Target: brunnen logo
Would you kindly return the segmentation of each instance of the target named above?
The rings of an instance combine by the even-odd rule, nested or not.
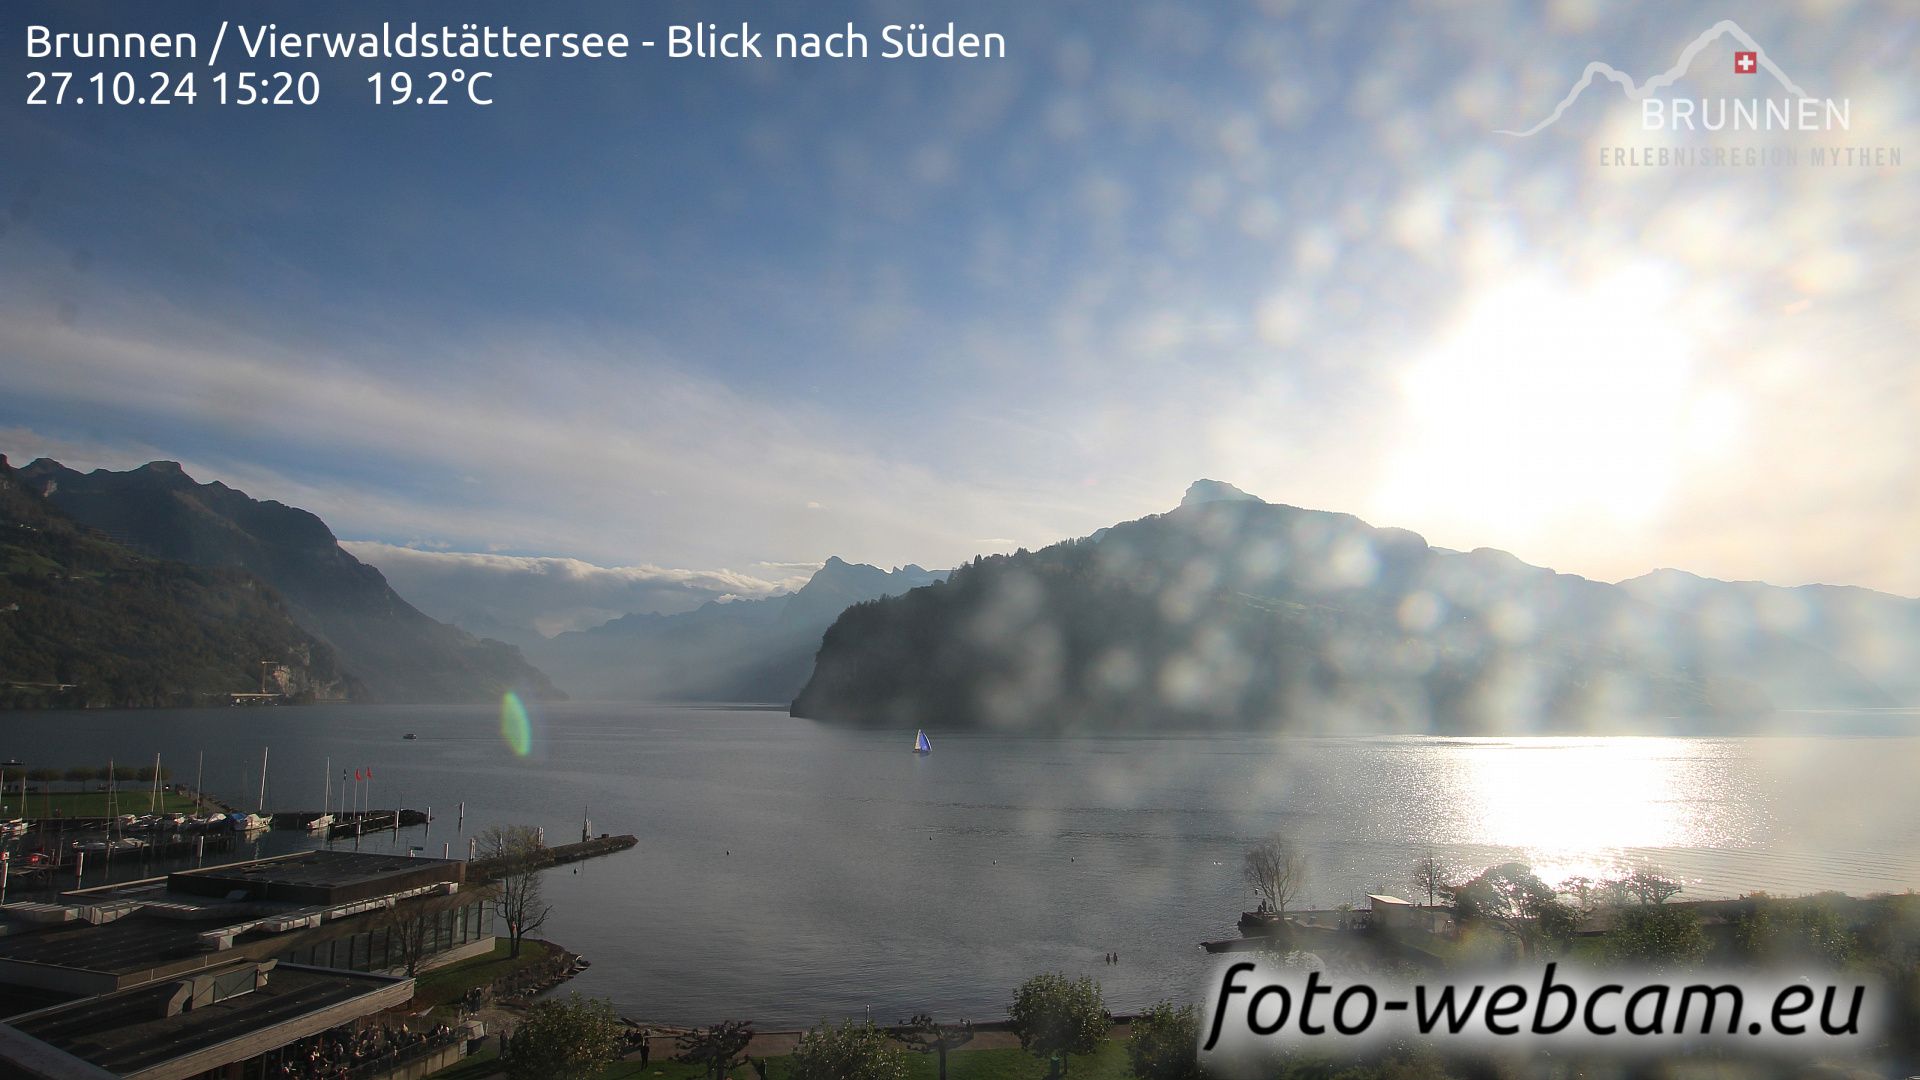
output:
[[[1718,133],[1852,133],[1853,115],[1851,99],[1812,96],[1771,59],[1765,49],[1733,20],[1722,20],[1697,36],[1683,49],[1673,66],[1640,82],[1606,62],[1593,61],[1548,115],[1525,129],[1496,129],[1496,135],[1528,139],[1558,122],[1590,86],[1601,77],[1619,86],[1626,100],[1638,104],[1640,131],[1681,137]],[[1831,136],[1819,145],[1684,145],[1610,146],[1601,148],[1601,165],[1654,166],[1732,165],[1901,166],[1900,147],[1829,145]],[[1662,93],[1689,74],[1700,55],[1725,37],[1736,42],[1731,71],[1736,82],[1754,79],[1758,93],[1687,97]]]

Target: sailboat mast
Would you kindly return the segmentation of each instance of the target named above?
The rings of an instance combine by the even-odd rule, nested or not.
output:
[[[157,813],[160,791],[160,774],[161,758],[160,754],[156,753],[154,768],[150,792],[150,798],[149,815]]]
[[[325,788],[323,795],[323,815],[328,814],[330,810],[331,777],[330,772],[330,757],[327,757],[323,769],[323,777]]]
[[[204,750],[197,754],[196,777],[194,788],[195,800],[195,811],[198,815],[203,812],[202,786],[204,762]]]
[[[267,779],[268,747],[263,746],[263,751],[257,812],[264,815],[264,801]]]

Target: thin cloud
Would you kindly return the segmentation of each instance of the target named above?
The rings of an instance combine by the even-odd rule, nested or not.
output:
[[[593,626],[624,614],[639,612],[672,613],[691,609],[711,600],[767,597],[787,590],[786,583],[726,569],[696,570],[650,566],[600,566],[579,559],[422,550],[379,542],[347,541],[341,545],[358,558],[380,569],[397,591],[430,615],[484,630],[489,622],[505,629],[530,629],[546,635]]]

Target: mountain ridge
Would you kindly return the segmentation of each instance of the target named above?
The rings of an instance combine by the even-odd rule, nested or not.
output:
[[[198,483],[175,461],[156,461],[122,473],[100,468],[84,474],[44,457],[18,471],[22,482],[62,514],[148,556],[196,566],[238,568],[253,574],[284,597],[295,622],[331,646],[371,699],[393,702],[467,702],[494,699],[510,689],[538,699],[562,696],[512,645],[478,638],[426,616],[394,592],[381,573],[343,550],[329,527],[313,513],[271,500],[257,500],[220,482]]]
[[[1053,729],[1174,726],[1493,733],[1644,730],[1657,716],[1716,731],[1746,725],[1780,707],[1888,705],[1894,698],[1845,659],[1811,642],[1766,629],[1737,638],[1715,633],[1688,613],[1652,603],[1621,586],[1538,567],[1498,549],[1450,552],[1407,530],[1373,526],[1352,515],[1265,502],[1216,481],[1201,481],[1177,508],[1033,552],[975,559],[938,587],[852,607],[826,632],[813,675],[790,709],[797,716],[864,724]]]
[[[341,667],[333,648],[298,625],[280,596],[249,571],[230,567],[208,568],[147,556],[98,535],[47,504],[0,454],[0,707],[140,707],[226,704],[229,693],[257,691],[265,683],[294,701],[360,698],[365,688]]]
[[[823,632],[849,605],[934,583],[945,575],[912,564],[888,570],[831,556],[804,586],[792,592],[753,600],[710,600],[692,611],[670,614],[632,613],[590,629],[563,633],[534,648],[534,658],[570,695],[601,700],[744,701],[789,702],[806,680]]]

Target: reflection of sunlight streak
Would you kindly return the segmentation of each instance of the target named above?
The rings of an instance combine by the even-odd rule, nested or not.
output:
[[[1542,879],[1555,882],[1577,874],[1600,878],[1618,867],[1620,849],[1712,846],[1722,841],[1689,803],[1701,782],[1691,743],[1659,738],[1592,738],[1528,742],[1525,750],[1505,740],[1468,740],[1451,755],[1453,774],[1447,787],[1459,801],[1458,814],[1465,832],[1481,843],[1525,850]]]

